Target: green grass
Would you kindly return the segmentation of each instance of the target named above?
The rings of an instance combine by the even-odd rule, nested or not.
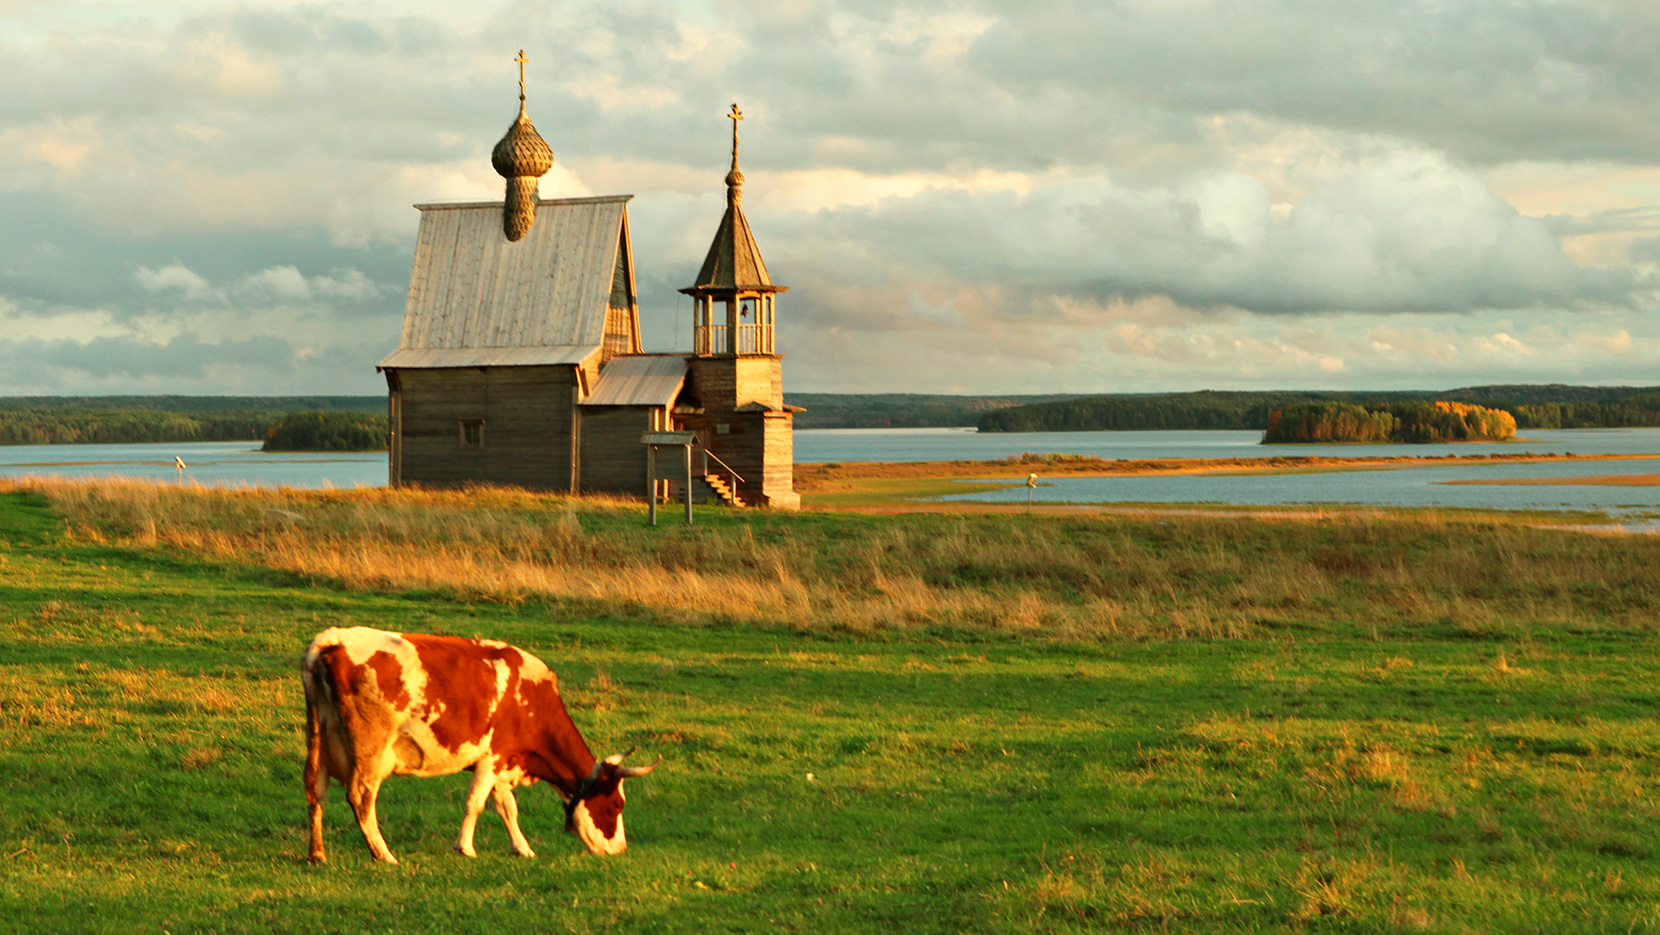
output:
[[[542,599],[469,601],[444,594],[345,589],[311,576],[64,536],[43,499],[0,493],[0,931],[107,932],[1071,931],[1616,932],[1660,930],[1659,660],[1650,592],[1627,576],[1653,546],[1643,538],[1542,539],[1541,554],[1581,540],[1589,554],[1571,607],[1533,620],[1502,581],[1473,582],[1439,623],[1375,628],[1306,603],[1250,639],[1052,638],[965,627],[855,633],[779,620],[774,627],[664,618],[630,604]],[[542,785],[520,791],[523,826],[541,857],[514,859],[493,813],[480,820],[476,861],[452,853],[466,777],[389,780],[381,800],[382,828],[401,866],[371,863],[337,787],[328,803],[329,865],[306,864],[298,654],[318,629],[348,624],[501,637],[536,652],[560,673],[576,720],[599,754],[638,745],[665,766],[629,787],[627,855],[601,861],[562,832],[557,798]],[[1448,548],[1478,527],[1404,531],[1298,523],[1247,528],[1228,522],[1246,576],[1265,551],[1303,549],[1332,569],[1408,548]],[[1216,520],[1173,516],[1161,521],[1092,519],[1151,549],[1208,548]],[[762,532],[800,521],[831,551],[890,534],[885,518],[757,516]],[[1011,529],[1000,517],[906,517],[953,534]],[[1173,599],[1204,605],[1225,593],[1197,575]],[[1038,533],[1081,535],[1076,522],[1039,517]],[[753,514],[708,514],[713,530],[742,527]],[[642,541],[679,532],[629,527]]]

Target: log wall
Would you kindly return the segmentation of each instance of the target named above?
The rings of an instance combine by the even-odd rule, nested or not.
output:
[[[489,483],[553,490],[573,490],[576,455],[576,372],[573,366],[407,369],[397,371],[397,436],[394,485],[413,484],[441,487],[462,486],[469,483]],[[481,443],[475,447],[462,444],[461,422],[475,419],[483,422]]]
[[[647,480],[646,446],[641,442],[641,434],[654,429],[654,412],[662,407],[640,406],[584,406],[582,410],[582,433],[580,449],[581,487],[584,492],[603,492],[643,498],[646,494]]]

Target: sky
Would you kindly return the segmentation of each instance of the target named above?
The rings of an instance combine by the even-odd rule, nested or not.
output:
[[[1433,389],[1493,383],[1660,384],[1660,12],[1654,0],[1121,0],[576,2],[0,0],[0,395],[382,393],[375,364],[398,344],[420,202],[502,198],[487,154],[517,114],[517,50],[527,52],[529,113],[557,155],[543,197],[628,193],[645,349],[690,348],[689,286],[723,212],[732,101],[743,107],[744,206],[775,282],[787,389],[803,392],[1088,393],[1280,388]]]

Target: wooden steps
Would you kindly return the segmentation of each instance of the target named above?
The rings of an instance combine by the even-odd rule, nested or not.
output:
[[[707,473],[702,476],[702,480],[712,494],[726,505],[741,508],[746,506],[745,502],[725,479],[716,474]]]

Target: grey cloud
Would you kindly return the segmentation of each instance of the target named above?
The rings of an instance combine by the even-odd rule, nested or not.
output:
[[[99,338],[83,343],[68,339],[53,341],[31,340],[18,342],[0,341],[0,359],[10,366],[61,371],[69,375],[99,379],[120,378],[158,378],[190,380],[206,377],[210,368],[220,366],[251,368],[280,376],[294,371],[294,347],[282,338],[260,337],[209,344],[190,336],[182,336],[165,343],[148,343],[131,339]]]
[[[1521,216],[1472,177],[1437,161],[1402,157],[1357,167],[1323,182],[1281,217],[1275,215],[1265,189],[1249,176],[1219,176],[1211,187],[1129,189],[1094,179],[1040,188],[1022,200],[1009,192],[934,191],[868,208],[754,219],[757,230],[780,230],[779,272],[794,265],[822,284],[900,282],[1006,283],[1034,295],[1165,296],[1197,307],[1235,307],[1259,313],[1372,312],[1451,312],[1628,303],[1639,283],[1629,270],[1580,267],[1566,256],[1544,222]]]
[[[1635,208],[1608,209],[1581,215],[1551,215],[1543,218],[1552,233],[1558,237],[1608,233],[1624,233],[1660,230],[1660,207],[1646,206]]]
[[[1119,97],[1189,113],[1253,112],[1261,116],[1346,130],[1394,134],[1486,162],[1519,158],[1649,160],[1660,141],[1660,125],[1652,105],[1660,89],[1650,58],[1660,34],[1655,23],[1597,4],[1484,0],[1456,3],[1361,0],[1339,3],[1291,1],[1243,5],[1109,5],[1078,3],[1000,5],[1000,23],[976,46],[974,58],[991,83],[1027,92],[1052,87],[1069,88],[1080,104]]]
[[[314,354],[300,349],[283,337],[263,336],[206,343],[188,335],[161,344],[126,338],[98,338],[84,343],[72,340],[0,341],[0,395],[46,392],[89,393],[156,392],[211,395],[226,392],[372,394],[385,391],[384,381],[372,368],[387,351],[383,344],[337,344]]]
[[[166,312],[173,307],[216,305],[231,313],[261,311],[283,297],[271,290],[270,270],[288,268],[303,281],[303,292],[295,297],[351,317],[400,316],[410,264],[409,246],[377,244],[345,248],[334,245],[319,231],[246,231],[138,237],[52,209],[51,199],[37,194],[0,193],[0,213],[19,222],[0,226],[0,295],[11,299],[24,314],[49,315],[61,308],[103,308],[119,319]]]

